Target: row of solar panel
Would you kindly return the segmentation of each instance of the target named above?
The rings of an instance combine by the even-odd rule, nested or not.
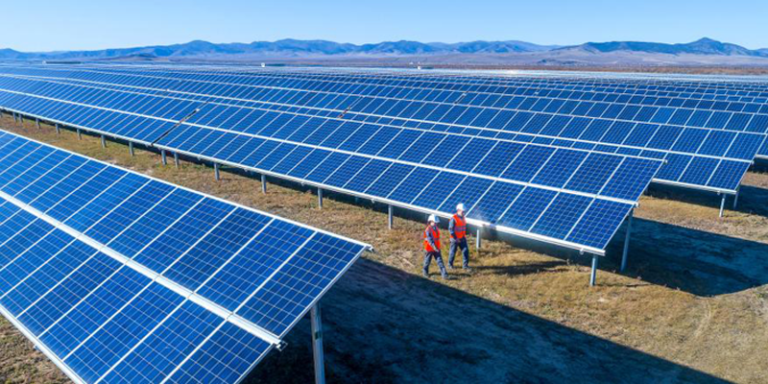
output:
[[[161,142],[167,148],[300,180],[313,182],[326,187],[365,195],[427,210],[434,210],[449,214],[458,201],[470,206],[468,217],[521,231],[600,249],[604,248],[632,205],[593,197],[589,193],[635,201],[658,169],[659,162],[636,158],[623,158],[596,153],[556,150],[552,148],[511,143],[481,143],[465,153],[475,169],[472,175],[450,170],[442,170],[310,146],[287,143],[184,125],[176,129]],[[104,110],[94,114],[86,107],[71,106],[64,111],[84,126],[122,136],[130,135],[132,130],[149,129],[142,124],[115,123],[121,119],[136,122],[135,117]],[[61,110],[50,101],[37,99],[30,109],[42,113]],[[497,180],[492,177],[523,177],[551,185],[530,186],[512,181]],[[333,135],[319,134],[315,137],[321,141],[328,139],[344,142],[352,132],[343,130]],[[54,113],[42,117],[76,124],[67,118]],[[400,145],[407,145],[412,138],[404,137]],[[576,195],[566,190],[557,192],[562,187],[572,189]],[[92,121],[81,121],[83,116]]]
[[[741,135],[731,132],[712,131],[655,124],[637,124],[597,119],[588,119],[542,113],[538,114],[523,112],[513,113],[505,111],[486,110],[479,112],[458,108],[426,111],[417,103],[402,110],[420,115],[416,116],[407,115],[402,118],[430,120],[429,116],[452,116],[468,125],[483,126],[494,131],[484,132],[468,128],[431,125],[426,122],[387,120],[390,125],[457,133],[552,145],[555,138],[570,139],[556,144],[560,146],[657,158],[662,157],[663,153],[642,154],[641,148],[746,160],[751,161],[758,146],[764,139],[758,135]],[[116,101],[98,90],[83,90],[68,97],[82,103],[136,113],[147,113],[172,120],[177,119],[179,114],[189,112],[189,107],[178,110],[168,107],[170,101],[141,104],[130,103],[130,99]],[[232,114],[220,113],[228,107],[220,106],[194,116],[188,122],[227,129],[246,130],[251,127],[238,127],[239,123],[257,121],[263,112],[253,111],[254,119],[243,115],[249,112],[239,108]],[[381,122],[369,116],[355,114],[349,111],[357,109],[378,114],[394,109],[391,104],[384,103],[378,110],[368,111],[368,107],[349,107],[347,111],[336,109],[332,112],[344,113],[343,117],[349,120]],[[70,89],[37,90],[35,91],[47,97],[62,98]],[[600,143],[610,145],[606,149],[590,143]],[[519,136],[502,131],[523,132]],[[358,106],[361,100],[346,103]],[[8,87],[21,88],[15,84]],[[270,106],[276,110],[286,109]],[[291,100],[286,100],[286,104],[291,104]],[[177,105],[185,105],[180,100]],[[145,111],[147,105],[150,109]]]
[[[85,80],[137,86],[147,86],[184,92],[317,107],[338,109],[344,105],[329,104],[340,95],[361,97],[360,106],[369,106],[368,110],[354,105],[352,110],[368,113],[384,114],[397,102],[410,103],[409,107],[414,111],[421,109],[441,111],[452,107],[466,113],[463,121],[451,121],[435,119],[444,116],[459,118],[460,114],[434,116],[427,118],[428,113],[413,118],[448,124],[459,124],[470,125],[471,118],[479,115],[481,110],[506,109],[518,111],[546,112],[579,116],[719,129],[745,130],[752,132],[765,132],[768,127],[768,104],[727,103],[710,101],[659,99],[605,93],[602,98],[573,92],[557,94],[535,89],[519,89],[501,94],[485,94],[474,91],[436,91],[432,88],[421,88],[374,85],[362,87],[357,84],[326,81],[311,83],[307,81],[295,81],[288,84],[278,79],[258,86],[227,85],[223,83],[208,83],[190,79],[181,83],[177,80],[160,81],[159,79],[145,76],[145,81],[120,75],[104,75],[75,72],[68,76]],[[326,98],[308,97],[306,92],[328,94]],[[314,104],[303,104],[310,101],[314,100]],[[398,111],[405,108],[394,108]]]
[[[721,96],[735,95],[768,97],[767,87],[768,83],[758,77],[741,78],[743,81],[723,81],[723,77],[709,76],[698,77],[694,80],[675,78],[656,79],[652,78],[636,78],[624,76],[608,78],[603,76],[591,77],[580,76],[576,73],[555,75],[551,72],[539,73],[528,72],[511,74],[497,73],[490,75],[478,72],[471,75],[460,75],[456,72],[399,70],[395,72],[383,70],[359,72],[349,69],[330,71],[313,68],[296,69],[274,68],[234,71],[229,68],[204,69],[187,67],[180,70],[202,75],[214,75],[220,78],[251,82],[253,77],[266,74],[270,76],[281,76],[285,78],[294,78],[299,77],[308,79],[329,78],[342,80],[349,79],[361,83],[396,83],[413,84],[421,82],[437,83],[444,89],[446,85],[497,87],[510,85],[515,86],[531,86],[578,90],[628,93],[635,92],[642,93],[663,92],[676,93],[686,97],[691,94],[702,94],[704,99],[714,100]],[[108,72],[121,72],[144,73],[148,72],[157,73],[172,71],[176,72],[180,68],[144,67],[138,70],[134,68],[113,68],[101,66],[95,66],[90,69]],[[236,78],[245,74],[249,79]]]
[[[0,302],[6,314],[14,318],[86,382],[104,381],[152,382],[172,374],[179,383],[192,376],[232,382],[246,372],[271,346],[194,303],[113,256],[115,253],[162,276],[275,335],[282,337],[362,251],[364,245],[343,240],[113,167],[8,134],[0,136],[0,257]]]
[[[531,86],[613,93],[642,92],[669,92],[683,94],[702,94],[705,99],[730,95],[759,96],[768,97],[766,81],[754,81],[760,77],[744,78],[742,82],[723,81],[721,77],[711,76],[698,77],[694,80],[675,78],[636,78],[624,76],[611,78],[602,76],[593,77],[577,76],[570,74],[555,76],[550,73],[525,73],[488,75],[477,72],[470,75],[461,75],[454,71],[371,70],[303,68],[260,68],[256,69],[223,67],[216,68],[147,66],[119,67],[93,65],[73,67],[60,70],[65,71],[70,69],[99,71],[109,73],[155,74],[171,77],[186,77],[193,74],[207,80],[224,79],[228,82],[253,83],[261,76],[282,77],[280,78],[325,79],[352,81],[360,83],[395,84],[425,84],[446,90],[446,84],[453,86]]]
[[[704,111],[688,114],[688,110],[657,109],[649,108],[640,110],[624,106],[620,116],[608,116],[626,120],[648,122],[653,124],[562,116],[551,113],[515,112],[488,108],[484,109],[445,104],[410,102],[364,98],[340,97],[334,94],[323,97],[306,98],[306,94],[293,94],[289,92],[271,92],[270,100],[260,100],[287,105],[295,105],[329,109],[337,113],[343,113],[346,118],[362,121],[387,119],[387,124],[425,129],[450,131],[466,134],[479,134],[474,128],[493,129],[492,133],[479,133],[483,135],[521,141],[531,141],[607,152],[640,155],[640,148],[666,150],[695,154],[701,148],[701,154],[751,160],[754,156],[759,143],[765,141],[763,136],[736,137],[736,135],[719,133],[711,134],[701,130],[671,126],[663,126],[663,120],[679,125],[701,126],[764,133],[768,128],[768,116],[749,114],[712,113]],[[631,148],[603,147],[596,143],[624,145]],[[525,134],[511,137],[496,131],[511,131]],[[432,123],[457,124],[460,127],[436,126]],[[555,138],[574,139],[563,142],[554,143]],[[269,109],[285,109],[280,106],[265,105]],[[657,152],[645,156],[657,158],[661,157]],[[768,145],[759,152],[768,155]],[[194,93],[205,93],[205,89],[197,89]],[[357,111],[366,114],[361,116],[353,115]],[[588,141],[579,144],[572,140]],[[662,131],[662,136],[656,136],[657,131]],[[543,106],[544,111],[549,111],[549,107]],[[93,95],[100,96],[95,90]]]
[[[300,89],[315,91],[336,92],[347,93],[342,89],[352,89],[370,96],[395,97],[406,94],[407,90],[424,89],[447,95],[445,99],[457,98],[466,93],[473,97],[465,97],[462,103],[478,106],[491,106],[486,103],[486,98],[504,96],[533,96],[554,99],[627,104],[640,106],[679,107],[691,109],[753,113],[758,112],[766,113],[765,102],[766,98],[747,100],[717,100],[712,97],[707,98],[706,90],[699,91],[692,89],[685,93],[680,92],[667,95],[658,95],[658,91],[646,92],[638,91],[630,92],[622,88],[598,91],[587,89],[578,90],[571,87],[560,87],[534,82],[511,79],[497,86],[486,86],[478,85],[464,86],[450,77],[444,77],[450,81],[443,83],[432,77],[425,79],[404,81],[400,79],[391,80],[386,78],[365,81],[358,77],[340,76],[307,77],[303,76],[288,77],[262,73],[234,76],[200,74],[196,72],[139,72],[127,70],[104,71],[100,69],[75,71],[20,71],[16,73],[56,75],[73,79],[96,80],[108,73],[191,81],[199,81],[223,84]]]
[[[336,131],[338,124],[326,124],[332,120],[295,116],[286,112],[274,113],[231,107],[206,105],[187,122],[252,134],[333,148],[442,167],[464,148],[468,154],[477,154],[482,157],[470,157],[464,154],[454,157],[464,162],[454,161],[457,170],[471,171],[486,153],[481,150],[494,144],[490,140],[476,139],[467,145],[469,138],[436,133],[407,130],[348,122]],[[606,142],[617,136],[616,131],[626,136],[623,140],[626,147],[589,144],[572,141],[534,138],[526,135],[497,134],[497,138],[616,153],[666,159],[669,163],[657,177],[657,179],[732,191],[736,189],[763,139],[760,135],[741,135],[731,132],[688,129],[647,125],[635,128],[628,126],[592,126],[579,127],[585,133],[601,133]],[[185,114],[197,104],[190,104],[181,109],[160,103],[133,103],[130,98],[105,97],[103,92],[93,90],[74,93],[68,91],[46,92],[38,90],[47,96],[54,97],[67,92],[80,102],[136,112],[149,108],[162,117],[173,119]],[[667,148],[673,153],[640,150],[643,138],[651,141],[645,146]],[[312,136],[332,136],[324,141],[312,140]],[[157,111],[156,105],[164,106],[170,115],[163,115],[163,110]],[[691,152],[700,152],[700,157],[685,155]],[[565,129],[574,126],[580,122],[569,122]],[[717,158],[724,155],[739,162]],[[346,119],[355,120],[351,113]],[[35,111],[51,107],[38,107]],[[333,133],[338,138],[334,142]]]
[[[495,133],[495,138],[581,149],[665,159],[670,161],[657,178],[670,181],[732,191],[736,189],[751,160],[764,140],[762,135],[651,125],[636,126],[599,120],[590,123],[584,119],[562,119],[552,118],[540,129],[554,135],[543,138],[525,134]],[[390,127],[381,128],[377,125],[348,122],[338,131],[336,143],[331,137],[324,141],[313,140],[312,136],[332,135],[339,123],[334,120],[290,114],[286,111],[268,112],[237,107],[206,105],[186,122],[207,126],[320,146],[334,149],[339,148],[371,155],[442,167],[464,148],[471,154],[478,148],[488,148],[492,141],[480,138],[465,146],[471,138],[451,135],[452,128],[446,127],[448,134]],[[92,89],[84,89],[74,92],[62,84],[43,89],[39,87],[33,90],[47,97],[68,97],[81,103],[136,113],[147,111],[163,118],[178,120],[201,104],[158,97],[155,102],[148,101],[149,96],[120,97]],[[471,171],[483,157],[467,159],[466,155],[455,156],[456,170]],[[622,143],[622,145],[604,145],[552,138],[573,136],[601,140],[608,143]],[[469,132],[464,128],[456,133],[484,136],[484,131]],[[344,120],[357,120],[364,116],[348,113]],[[33,112],[44,111],[52,105],[40,105]],[[643,150],[643,147],[664,149],[668,152]],[[146,135],[129,135],[149,141]],[[81,119],[89,119],[90,114],[80,114]],[[692,156],[687,153],[697,153],[702,156]],[[601,126],[595,122],[609,123]],[[441,127],[431,127],[439,131]]]

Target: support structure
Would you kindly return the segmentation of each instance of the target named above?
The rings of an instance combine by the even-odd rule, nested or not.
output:
[[[174,152],[174,160],[175,166],[177,169],[180,168],[180,163],[178,153]]]
[[[633,208],[630,212],[628,217],[627,228],[624,245],[622,259],[621,263],[620,272],[624,272],[625,268],[626,269],[628,254],[630,237],[631,233],[633,217],[634,210]]]
[[[477,228],[476,237],[476,250],[479,251],[481,247],[481,227],[479,227]]]
[[[324,358],[323,345],[323,336],[320,304],[316,303],[314,307],[313,306],[310,313],[311,319],[312,341],[314,362],[315,384],[325,384]]]
[[[736,191],[734,198],[733,207],[734,211],[735,210],[737,209],[738,201],[739,196],[740,188],[737,188]]]
[[[266,175],[262,174],[261,177],[261,185],[262,193],[266,194],[267,192],[267,186]]]
[[[318,201],[318,208],[321,209],[323,208],[323,190],[320,188],[319,187],[317,191]]]
[[[722,218],[724,217],[724,209],[727,195],[725,194],[721,194],[722,198],[721,197],[721,202],[719,214],[719,217]]]
[[[106,148],[106,139],[104,135],[101,135],[101,144],[102,148]]]
[[[167,157],[166,152],[165,150],[161,150],[161,154],[162,162],[163,166],[167,166]]]
[[[220,167],[218,163],[214,163],[215,178],[217,182],[221,180],[220,173]]]
[[[592,262],[591,272],[590,277],[590,286],[595,286],[597,268],[598,266],[598,260],[599,256],[597,255],[593,255]]]
[[[57,123],[56,122],[55,127],[56,133],[59,134],[61,133],[61,129],[59,124]]]
[[[129,152],[132,157],[136,155],[135,154],[134,146],[133,142],[129,142]]]
[[[40,121],[40,120],[36,118],[35,120],[36,126],[39,130],[41,128]]]
[[[24,119],[23,115],[19,115],[19,121],[22,126],[24,126]]]
[[[391,231],[393,228],[393,214],[394,208],[392,205],[388,205],[388,227]]]
[[[76,129],[77,135],[79,140],[82,140],[82,133],[80,129]]]

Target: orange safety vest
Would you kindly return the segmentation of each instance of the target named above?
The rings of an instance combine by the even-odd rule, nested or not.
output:
[[[440,232],[438,228],[434,228],[429,224],[425,230],[423,237],[424,239],[424,247],[425,251],[430,252],[435,252],[441,250],[440,237]],[[427,235],[428,231],[431,231],[437,250],[433,249],[427,240]]]
[[[457,239],[462,239],[466,237],[466,222],[462,217],[457,214],[456,214],[452,216],[455,221],[454,229],[455,235]]]

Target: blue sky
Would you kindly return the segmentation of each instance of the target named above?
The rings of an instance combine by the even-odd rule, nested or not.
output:
[[[689,42],[705,36],[753,48],[768,48],[768,1],[748,0],[647,0],[643,1],[569,0],[490,1],[486,0],[389,0],[385,1],[309,0],[158,0],[44,1],[5,1],[0,29],[0,46],[25,51],[93,49],[179,43],[199,39],[215,42],[246,42],[287,38],[332,40],[342,42],[363,43],[405,39],[410,40],[452,42],[479,40],[521,40],[544,44],[574,44],[590,41],[635,40],[666,42]]]

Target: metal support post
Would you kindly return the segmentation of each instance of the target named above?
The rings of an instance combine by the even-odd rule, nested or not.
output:
[[[106,148],[106,139],[104,135],[101,135],[101,144],[102,148]]]
[[[161,150],[162,165],[165,166],[167,166],[167,157],[166,152],[165,150]]]
[[[592,264],[592,266],[590,278],[590,286],[595,286],[596,275],[598,263],[598,255],[593,255]]]
[[[323,208],[323,190],[320,188],[319,187],[317,191],[318,201],[318,208],[321,209]]]
[[[262,193],[266,194],[267,192],[267,186],[266,175],[262,174],[261,177],[261,185]]]
[[[721,194],[722,197],[721,202],[719,214],[719,217],[722,218],[724,217],[724,209],[727,195],[725,194]]]
[[[24,119],[23,115],[19,115],[19,121],[22,126],[24,126]]]
[[[61,129],[59,124],[57,123],[56,122],[55,127],[56,133],[59,134],[61,133]]]
[[[476,237],[476,250],[479,251],[481,247],[481,227],[479,227],[477,228]]]
[[[323,345],[323,337],[321,313],[319,302],[312,307],[310,316],[311,316],[312,341],[314,361],[315,383],[318,384],[325,384],[324,358]]]
[[[174,152],[174,160],[175,166],[177,169],[180,168],[180,163],[178,153]]]
[[[394,209],[392,205],[389,205],[388,208],[388,227],[390,230],[393,229],[393,211]]]
[[[132,157],[136,155],[135,154],[134,146],[133,142],[129,142],[129,152]]]
[[[628,217],[627,228],[624,245],[622,259],[621,263],[620,272],[624,272],[625,268],[626,269],[628,254],[630,237],[631,233],[633,217],[634,210],[633,208],[630,212]]]
[[[80,129],[76,129],[78,138],[80,140],[82,140],[82,134]]]
[[[214,163],[215,177],[216,181],[220,181],[221,180],[220,175],[220,168],[218,163]]]
[[[36,126],[39,130],[41,128],[40,121],[40,120],[36,118],[35,120]]]
[[[733,208],[735,210],[737,209],[738,201],[739,196],[740,188],[737,188],[736,191],[736,193],[734,197]]]

